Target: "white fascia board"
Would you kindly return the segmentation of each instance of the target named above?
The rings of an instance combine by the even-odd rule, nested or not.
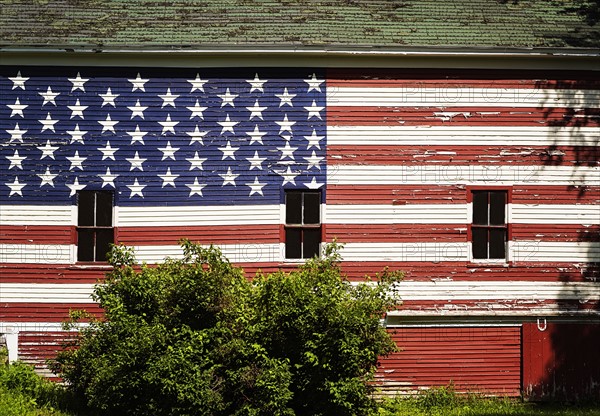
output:
[[[134,49],[86,48],[74,49],[66,46],[62,48],[0,48],[0,56],[4,65],[67,65],[104,66],[122,65],[127,66],[194,67],[252,66],[271,67],[293,66],[300,67],[416,68],[427,67],[431,68],[506,69],[568,69],[600,70],[598,59],[600,55],[597,50],[585,49],[574,50],[566,49],[449,49],[432,48],[416,49],[342,48],[274,48],[254,46],[250,48],[222,48]]]

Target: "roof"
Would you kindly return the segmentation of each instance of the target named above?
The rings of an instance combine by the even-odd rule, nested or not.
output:
[[[452,47],[463,48],[600,48],[600,7],[595,0],[457,0],[320,0],[314,1],[282,0],[2,0],[0,14],[0,47],[4,49],[59,48],[79,50],[141,49],[145,50],[211,48],[342,48],[346,47],[387,49]]]

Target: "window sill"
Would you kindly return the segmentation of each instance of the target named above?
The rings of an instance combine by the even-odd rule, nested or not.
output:
[[[90,263],[84,262],[77,262],[79,263],[71,264],[68,269],[77,270],[105,270],[109,271],[113,269],[113,268],[114,267],[107,263],[98,263],[88,262]]]
[[[504,259],[495,261],[496,260],[487,260],[481,259],[483,260],[469,260],[466,267],[474,268],[472,267],[501,268],[507,268],[511,266],[511,263]]]

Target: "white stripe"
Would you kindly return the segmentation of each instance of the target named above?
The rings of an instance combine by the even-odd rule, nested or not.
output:
[[[14,263],[37,264],[70,264],[76,261],[76,245],[32,244],[0,244],[0,263]]]
[[[38,332],[42,333],[51,332],[60,332],[64,331],[60,322],[0,322],[0,333],[5,331],[10,328],[14,329],[20,332]],[[71,331],[77,331],[76,327],[77,328],[86,327],[90,325],[86,323],[76,323],[75,328],[70,330]]]
[[[284,248],[283,244],[258,244],[248,243],[250,244],[238,243],[240,244],[220,245],[218,246],[229,261],[236,263],[259,262],[278,262],[283,261],[283,256]],[[135,249],[136,258],[141,262],[145,262],[153,264],[162,262],[166,257],[177,258],[182,258],[182,249],[177,245],[158,245],[156,246],[136,246]]]
[[[600,291],[598,291],[598,283],[592,282],[552,282],[518,281],[518,277],[512,276],[511,280],[489,281],[454,281],[450,280],[422,281],[416,281],[404,280],[399,283],[397,292],[402,300],[438,300],[442,301],[461,300],[519,300],[537,302],[547,300],[570,299],[584,301],[593,301],[600,300]],[[20,303],[25,302],[79,304],[92,302],[90,297],[94,285],[52,284],[34,284],[0,283],[0,290],[10,295],[3,298],[2,303]],[[32,297],[31,293],[44,294],[44,297]]]
[[[327,87],[327,106],[383,106],[418,107],[449,107],[453,106],[482,107],[560,107],[593,108],[598,107],[600,100],[600,90],[522,88],[466,87],[457,88],[444,85],[433,87],[424,87],[417,85],[412,87]],[[452,85],[452,80],[447,83]]]
[[[600,185],[600,167],[566,166],[521,166],[499,165],[422,165],[412,166],[404,165],[400,166],[330,165],[328,169],[328,184],[341,185],[364,185],[368,184],[379,185],[415,184],[450,185],[475,185],[498,186],[523,185]]]
[[[93,303],[91,296],[94,284],[41,284],[37,283],[33,284],[19,283],[0,283],[0,302],[7,303],[23,303],[27,302],[38,303],[66,303],[70,304]]]
[[[327,224],[456,224],[465,225],[470,222],[468,204],[411,204],[409,200],[407,205],[375,204],[367,204],[343,205],[333,204],[327,205]],[[600,224],[600,205],[582,204],[567,205],[563,204],[512,204],[508,205],[511,215],[511,223],[534,224],[574,224],[586,226]]]
[[[471,242],[393,242],[361,243],[353,242],[345,244],[341,253],[344,261],[410,262],[461,262],[470,260]],[[532,240],[530,241],[508,241],[508,260],[515,262],[600,262],[600,242],[549,242]]]
[[[60,205],[2,205],[0,208],[0,225],[42,225],[65,226],[75,225],[77,207],[69,205],[68,206]]]
[[[379,125],[371,126],[343,126],[327,125],[327,145],[334,145],[453,145],[479,145],[502,146],[510,147],[527,145],[532,146],[599,146],[600,127],[553,127],[541,126],[537,127],[525,126],[512,127],[500,126],[383,126]]]
[[[332,224],[448,224],[460,224],[464,225],[468,222],[467,215],[467,204],[423,204],[393,205],[389,204],[385,205],[358,205],[343,205],[331,204],[326,206],[327,212],[327,223]]]
[[[127,206],[118,206],[118,226],[199,226],[279,224],[280,220],[280,204],[275,205],[199,206],[172,206],[168,207],[154,206],[135,207]]]
[[[600,224],[600,205],[582,204],[575,204],[571,205],[561,204],[541,204],[537,205],[529,204],[514,204],[510,204],[511,219],[510,223],[533,224],[577,224],[585,226],[597,225]]]
[[[125,206],[115,207],[115,226],[195,226],[280,224],[280,204],[275,205],[201,206],[151,206],[137,207]],[[11,205],[2,205],[0,209],[0,219],[2,225],[42,225],[73,226],[77,225],[76,206]]]

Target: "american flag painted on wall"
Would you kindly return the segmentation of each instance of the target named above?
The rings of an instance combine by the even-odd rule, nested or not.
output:
[[[283,256],[284,189],[319,189],[322,193],[322,240],[345,242],[343,268],[355,279],[390,266],[407,272],[402,284],[403,310],[417,315],[506,314],[588,313],[591,304],[581,299],[599,299],[588,265],[600,261],[600,247],[598,242],[600,179],[598,155],[600,131],[600,85],[593,73],[545,72],[541,81],[537,71],[321,69],[259,68],[241,69],[3,67],[0,75],[0,332],[9,324],[21,329],[21,357],[41,365],[62,338],[59,324],[73,307],[100,313],[90,297],[94,283],[107,271],[106,265],[77,263],[77,192],[84,190],[114,191],[114,240],[135,247],[139,260],[153,264],[180,253],[179,238],[219,245],[228,257],[249,271],[296,267]],[[471,262],[469,187],[501,187],[512,195],[506,211],[510,228],[506,264],[487,267]],[[54,347],[39,348],[45,342]]]
[[[38,71],[17,69],[14,75],[0,78],[0,140],[3,144],[0,168],[5,179],[0,189],[0,198],[6,204],[73,204],[76,190],[85,189],[117,190],[116,201],[118,206],[263,204],[279,202],[281,186],[319,189],[325,183],[325,84],[321,72],[303,71],[305,76],[279,76],[271,71],[242,71],[229,75],[214,71],[188,72],[188,76],[173,76],[171,72],[86,70],[66,71],[59,76]]]

